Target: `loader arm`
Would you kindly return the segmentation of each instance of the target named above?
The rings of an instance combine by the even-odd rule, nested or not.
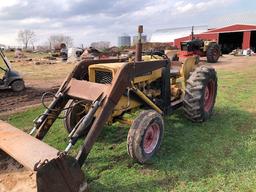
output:
[[[79,152],[76,158],[80,166],[82,166],[88,155],[93,145],[97,138],[100,134],[106,122],[113,111],[120,98],[124,94],[127,87],[131,87],[131,82],[135,77],[140,76],[147,73],[160,68],[163,68],[163,72],[171,73],[165,68],[169,69],[170,65],[170,60],[162,60],[160,61],[155,61],[128,63],[124,64],[120,70],[118,71],[113,80],[111,86],[106,90],[106,94],[104,102],[99,109],[99,114],[94,121],[91,128],[84,141],[84,143]],[[164,78],[163,83],[169,87],[169,90],[162,89],[164,91],[170,91],[170,86],[168,86],[169,79]],[[169,99],[168,97],[166,98],[166,94],[162,94],[164,99]],[[166,106],[170,106],[170,99],[169,104]]]
[[[42,140],[45,136],[51,127],[52,125],[58,117],[69,100],[71,98],[67,96],[67,93],[70,88],[70,83],[72,79],[76,79],[81,81],[83,80],[88,81],[88,67],[93,64],[98,63],[106,63],[119,62],[124,60],[114,59],[107,59],[105,60],[90,60],[88,61],[84,60],[80,62],[75,66],[73,70],[66,78],[55,95],[54,99],[49,106],[41,116],[35,121],[35,125],[31,133],[36,132],[35,138]]]

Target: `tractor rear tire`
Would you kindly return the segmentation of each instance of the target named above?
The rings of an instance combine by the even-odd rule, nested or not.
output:
[[[70,100],[66,105],[67,110],[64,111],[64,114],[65,118],[63,120],[64,126],[68,132],[69,134],[72,131],[75,126],[79,121],[82,117],[86,115],[86,113],[83,106],[79,104],[76,105],[75,102],[76,101]]]
[[[210,45],[206,53],[207,61],[209,63],[216,63],[218,60],[221,54],[220,46],[218,44],[214,43]]]
[[[164,126],[164,122],[162,117],[160,114],[153,110],[144,110],[146,111],[142,111],[139,115],[134,121],[131,127],[130,128],[127,139],[127,149],[128,153],[133,159],[142,164],[144,163],[152,157],[158,150],[160,146],[163,136]]]
[[[183,102],[183,107],[185,114],[186,117],[194,122],[202,122],[208,120],[212,114],[216,98],[217,92],[217,75],[215,69],[209,66],[200,66],[192,73],[190,77],[187,81],[187,85],[186,87],[185,94]]]
[[[25,84],[23,80],[15,80],[11,85],[11,89],[15,92],[19,92],[25,89]]]

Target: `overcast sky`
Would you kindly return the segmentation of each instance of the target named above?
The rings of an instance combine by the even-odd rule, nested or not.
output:
[[[48,37],[53,34],[59,34],[68,35],[72,37],[76,46],[81,44],[88,45],[93,41],[108,40],[114,45],[118,42],[116,37],[124,33],[133,35],[136,30],[136,25],[143,24],[145,33],[150,34],[157,29],[198,25],[207,25],[210,27],[216,27],[236,23],[243,23],[256,24],[256,1],[252,0],[176,0],[178,1],[170,0],[0,0],[0,44],[17,45],[17,34],[20,29],[29,29],[35,31],[37,35],[37,44],[41,44],[47,41]]]

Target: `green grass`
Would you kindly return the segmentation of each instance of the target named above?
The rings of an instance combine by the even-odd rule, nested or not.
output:
[[[217,101],[213,116],[209,121],[201,124],[193,123],[184,118],[181,109],[171,116],[165,118],[165,133],[163,142],[160,150],[154,158],[148,163],[144,165],[140,165],[129,158],[126,151],[126,139],[128,128],[117,123],[111,126],[106,126],[104,130],[94,146],[83,168],[92,191],[173,191],[206,191],[256,191],[256,96],[256,66],[239,72],[235,71],[226,71],[222,70],[218,71],[219,85]],[[66,134],[61,121],[59,119],[54,125],[52,129],[45,139],[46,142],[59,149],[64,149],[67,143]],[[31,109],[24,113],[14,115],[9,118],[10,123],[20,128],[27,130],[31,127],[31,122],[36,116],[42,112],[42,108]],[[77,145],[73,151],[77,151],[78,147]]]

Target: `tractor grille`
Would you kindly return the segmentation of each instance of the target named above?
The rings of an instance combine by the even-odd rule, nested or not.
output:
[[[110,84],[112,81],[112,73],[108,71],[95,71],[95,82],[97,83],[106,84]]]

